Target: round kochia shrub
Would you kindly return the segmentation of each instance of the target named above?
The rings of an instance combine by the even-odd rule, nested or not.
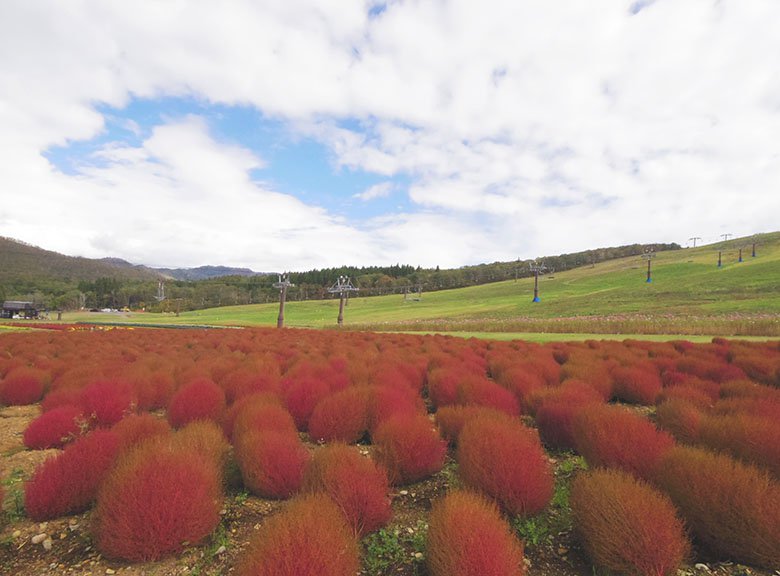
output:
[[[171,428],[167,421],[163,419],[148,413],[142,414],[133,414],[126,417],[121,420],[110,429],[119,436],[120,447],[122,451],[126,450],[146,440],[155,437],[166,436],[172,432]]]
[[[337,505],[326,494],[309,494],[290,502],[285,509],[265,522],[240,559],[237,572],[238,576],[350,576],[357,573],[360,567],[358,542]]]
[[[301,376],[301,377],[285,379],[282,383],[282,394],[285,405],[293,417],[300,432],[308,430],[309,420],[317,404],[330,393],[330,387],[324,380],[311,376]]]
[[[134,392],[130,385],[125,382],[117,380],[101,380],[88,385],[81,391],[80,402],[85,417],[93,424],[99,426],[111,426],[133,411],[135,406],[135,397]]]
[[[514,515],[530,516],[542,510],[549,502],[553,493],[554,481],[551,469],[536,432],[517,422],[506,420],[497,420],[487,417],[477,417],[467,422],[460,433],[456,458],[459,466],[459,474],[466,485],[487,495],[497,501],[502,508]]]
[[[697,442],[704,414],[701,409],[686,400],[681,400],[676,398],[672,398],[661,403],[657,406],[656,413],[656,418],[659,426],[664,430],[672,434],[677,441],[690,444]]]
[[[357,535],[362,536],[380,528],[388,522],[392,514],[389,496],[389,484],[386,472],[369,458],[362,456],[355,448],[339,443],[327,445],[316,452],[303,476],[303,492],[323,492],[332,498],[339,506]]]
[[[210,379],[202,378],[194,380],[183,386],[173,395],[168,406],[168,419],[173,428],[179,428],[191,422],[198,420],[210,420],[220,423],[224,415],[226,404],[224,391]]]
[[[456,490],[434,504],[430,515],[427,545],[427,563],[431,576],[520,576],[524,573],[523,546],[513,535],[507,523],[501,516],[495,504],[474,493]]]
[[[639,415],[619,407],[606,405],[591,405],[583,408],[574,419],[574,437],[577,450],[592,467],[600,466],[620,468],[633,474],[637,477],[647,480],[652,478],[654,470],[660,459],[674,444],[674,440],[668,433],[658,430],[650,421]]]
[[[780,427],[777,420],[758,417],[748,414],[733,414],[731,415],[715,415],[704,418],[701,422],[699,440],[701,444],[714,450],[727,452],[736,458],[769,470],[774,475],[776,479],[780,479]]]
[[[330,395],[321,400],[314,409],[308,423],[309,434],[313,440],[322,441],[340,441],[348,443],[354,443],[360,440],[367,432],[370,421],[371,388],[365,386],[350,387]]]
[[[656,484],[667,493],[680,511],[698,543],[719,557],[773,569],[780,567],[780,484],[765,471],[739,462],[726,455],[716,454],[703,449],[679,446],[674,448],[663,457],[656,472]]]
[[[212,532],[219,522],[222,500],[219,471],[211,460],[191,450],[176,449],[164,441],[149,441],[121,457],[100,489],[94,514],[91,529],[98,550],[107,557],[136,561],[151,561],[182,550],[186,543],[197,544]]]
[[[63,452],[43,462],[35,471],[32,477],[25,487],[25,509],[30,518],[37,521],[47,520],[71,513],[79,512],[88,508],[94,499],[101,483],[113,464],[119,451],[119,436],[113,432],[105,430],[95,430],[65,448]]]
[[[23,440],[26,447],[33,449],[60,448],[77,437],[81,433],[80,421],[82,417],[81,409],[74,406],[62,406],[43,413],[30,423],[23,433]]]
[[[47,376],[46,372],[33,368],[19,367],[10,371],[6,376],[4,380],[0,381],[0,404],[5,405],[26,405],[33,404],[41,400],[46,386]]]
[[[386,419],[378,426],[373,438],[378,462],[387,468],[390,479],[393,484],[408,484],[424,479],[442,469],[447,449],[447,442],[443,440],[434,426],[426,416],[399,414]]]
[[[579,474],[573,483],[570,501],[576,529],[583,546],[594,564],[618,573],[636,574],[642,576],[665,576],[676,574],[677,568],[690,552],[690,546],[675,508],[669,498],[645,483],[624,472],[617,470],[599,469]]]
[[[449,405],[438,409],[435,414],[436,422],[443,437],[452,445],[457,445],[458,437],[464,425],[470,420],[476,417],[484,415],[494,419],[509,419],[510,417],[506,414],[490,408],[479,406]]]
[[[269,430],[267,431],[251,431],[236,437],[234,441],[235,457],[245,486],[256,495],[267,498],[288,498],[300,489],[305,469],[311,456],[296,434]]]

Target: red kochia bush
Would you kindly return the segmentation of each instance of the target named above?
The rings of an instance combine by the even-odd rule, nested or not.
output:
[[[116,423],[134,410],[135,401],[134,392],[131,386],[125,382],[117,380],[102,380],[88,385],[82,390],[80,398],[81,406],[85,417],[92,423],[98,426],[110,426]]]
[[[620,407],[594,404],[583,408],[576,416],[574,422],[574,434],[577,451],[584,457],[590,466],[616,467],[629,472],[640,478],[647,480],[652,479],[653,472],[663,454],[673,446],[675,440],[667,433],[659,430],[649,421],[641,416]]]
[[[553,493],[553,475],[541,444],[535,431],[517,422],[492,419],[484,416],[472,419],[465,424],[460,434],[456,458],[459,465],[459,473],[466,485],[484,493],[494,499],[509,513],[530,516],[542,510],[549,502]]]
[[[311,376],[301,376],[301,377],[285,379],[282,383],[282,394],[285,404],[295,421],[299,431],[308,431],[309,420],[317,404],[330,393],[330,388],[328,383],[321,379]]]
[[[332,441],[336,440],[348,443],[354,443],[360,440],[367,432],[369,423],[371,395],[371,389],[365,386],[347,388],[326,397],[317,404],[310,418],[308,427],[311,438],[317,441]]]
[[[430,515],[427,542],[427,563],[431,576],[521,576],[524,572],[523,544],[516,539],[494,503],[476,494],[463,491],[455,491],[434,503]]]
[[[703,419],[700,427],[699,442],[704,445],[714,450],[728,452],[738,459],[757,465],[770,471],[776,478],[780,479],[780,427],[777,420],[766,419],[746,414],[734,414],[732,415],[714,415]]]
[[[168,419],[173,428],[179,428],[191,422],[198,420],[211,420],[220,423],[225,411],[226,404],[224,391],[210,379],[202,378],[194,380],[183,386],[174,394],[168,406]]]
[[[86,435],[67,447],[63,452],[43,462],[35,471],[32,477],[25,487],[25,509],[30,518],[37,521],[47,520],[86,509],[91,504],[104,477],[113,464],[119,451],[119,438],[114,432],[106,430],[96,430]]]
[[[60,388],[50,390],[44,397],[41,402],[41,409],[44,413],[59,407],[68,405],[75,406],[80,405],[80,401],[81,389],[72,387]]]
[[[337,505],[325,494],[310,494],[294,500],[281,512],[270,518],[264,523],[239,560],[237,574],[241,576],[345,576],[357,574],[360,566],[358,542]]]
[[[327,445],[316,452],[304,474],[303,481],[303,491],[308,492],[323,492],[329,496],[339,505],[348,521],[357,535],[362,536],[380,528],[388,522],[392,514],[389,496],[389,484],[386,472],[369,458],[361,455],[356,448],[339,443]]]
[[[546,400],[536,412],[535,419],[540,436],[545,445],[553,449],[566,450],[575,450],[575,443],[573,423],[578,412],[587,404],[579,403],[571,403],[553,400]]]
[[[662,494],[647,484],[622,471],[599,469],[584,473],[580,473],[573,482],[570,502],[576,529],[586,551],[595,564],[617,573],[636,574],[642,576],[665,576],[676,574],[677,568],[690,552],[690,545],[685,534],[683,525],[672,503],[666,495]]]
[[[104,556],[132,561],[151,561],[182,550],[186,543],[197,544],[212,532],[219,522],[222,500],[219,472],[209,459],[189,450],[176,450],[164,442],[150,441],[122,456],[100,489],[91,529],[98,549]]]
[[[659,427],[670,433],[680,442],[690,444],[698,442],[701,424],[704,414],[697,406],[687,401],[673,398],[658,405],[656,409],[656,417]]]
[[[662,388],[661,378],[653,365],[649,364],[635,367],[618,367],[611,370],[614,383],[613,393],[615,397],[626,402],[647,405],[652,405]]]
[[[741,463],[726,455],[716,454],[703,449],[679,446],[672,449],[662,459],[656,473],[656,484],[667,493],[680,511],[698,543],[719,557],[773,569],[780,565],[780,485],[766,472],[755,467]]]
[[[250,431],[237,437],[234,441],[235,455],[245,486],[253,493],[266,498],[288,498],[300,489],[305,469],[311,456],[296,434],[269,430],[267,431]]]
[[[124,451],[150,438],[168,435],[172,431],[170,426],[167,421],[148,413],[142,414],[134,414],[124,418],[110,429],[118,435],[121,450]]]
[[[42,398],[46,384],[47,377],[47,373],[38,369],[23,367],[19,367],[10,371],[6,376],[4,380],[0,381],[0,404],[9,405],[27,405],[36,403]]]
[[[24,444],[29,448],[35,449],[60,448],[77,437],[81,430],[79,421],[82,417],[81,409],[74,406],[62,406],[43,413],[30,423],[24,432],[23,437]]]
[[[481,415],[485,415],[494,419],[511,418],[504,413],[493,409],[480,406],[472,406],[452,405],[439,408],[435,414],[436,422],[443,437],[452,445],[457,444],[458,437],[464,425],[470,420]]]
[[[224,431],[227,438],[232,439],[237,421],[242,420],[238,428],[244,427],[248,429],[274,429],[295,432],[295,426],[290,414],[282,407],[281,401],[277,395],[267,392],[261,392],[242,397],[226,410],[222,425]],[[272,410],[263,408],[265,406],[273,406]]]
[[[443,440],[434,426],[426,416],[401,414],[387,418],[377,428],[372,440],[376,448],[376,455],[378,462],[387,468],[390,479],[393,484],[407,484],[426,478],[442,469],[447,449],[447,443]]]

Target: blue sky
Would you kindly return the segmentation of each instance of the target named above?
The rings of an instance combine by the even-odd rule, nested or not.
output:
[[[780,4],[772,0],[596,0],[591,3],[495,0],[486,3],[353,0],[237,0],[217,11],[207,2],[86,2],[68,6],[39,0],[10,0],[0,6],[0,191],[0,234],[71,255],[123,257],[131,262],[162,266],[234,265],[267,271],[344,265],[404,264],[445,267],[547,255],[636,242],[687,242],[693,235],[714,243],[724,232],[739,236],[777,229],[780,196],[780,75],[774,57],[780,50],[774,23],[780,20]]]

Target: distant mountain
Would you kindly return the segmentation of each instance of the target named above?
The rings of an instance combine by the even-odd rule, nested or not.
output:
[[[10,238],[0,237],[0,282],[15,282],[20,280],[34,282],[41,279],[67,281],[92,281],[106,277],[128,280],[160,280],[161,274],[148,268],[135,266],[119,259],[107,259],[101,260],[68,256],[41,248]]]
[[[240,276],[247,277],[259,275],[265,275],[265,273],[258,273],[246,268],[238,268],[223,266],[212,266],[208,265],[194,268],[179,268],[175,269],[161,268],[156,268],[152,269],[163,275],[177,280],[196,281],[228,276]]]

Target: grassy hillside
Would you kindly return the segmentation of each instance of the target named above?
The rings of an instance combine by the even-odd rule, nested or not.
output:
[[[653,283],[645,283],[646,262],[636,257],[624,258],[540,278],[541,303],[532,303],[533,279],[523,279],[453,290],[425,293],[420,301],[404,301],[400,295],[351,299],[345,311],[345,326],[355,328],[394,330],[450,330],[504,332],[577,332],[610,333],[749,334],[765,336],[780,336],[780,233],[758,235],[757,257],[751,258],[749,239],[737,239],[698,248],[658,253],[652,262]],[[110,320],[172,324],[275,325],[278,309],[277,304],[226,307],[183,313],[179,316],[139,314],[112,316]],[[327,327],[335,325],[338,307],[338,300],[287,302],[286,326]],[[69,320],[106,320],[93,315],[72,315]],[[717,268],[717,250],[723,250],[723,268]],[[745,246],[742,263],[737,263],[737,249]]]
[[[0,237],[0,282],[17,282],[22,281],[33,282],[42,280],[49,281],[61,281],[82,280],[93,281],[99,278],[108,277],[123,279],[146,280],[158,279],[160,275],[151,271],[131,266],[118,266],[110,262],[79,257],[73,257],[42,249],[10,238]]]

